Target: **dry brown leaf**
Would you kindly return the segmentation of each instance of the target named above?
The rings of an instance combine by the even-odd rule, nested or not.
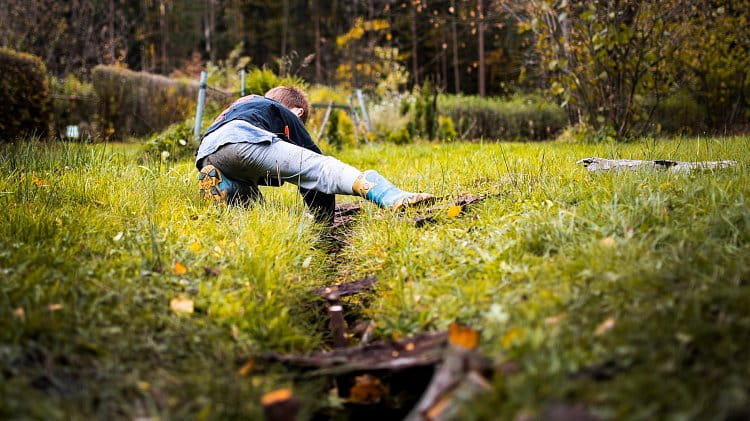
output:
[[[63,304],[57,303],[53,303],[55,304],[49,304],[47,308],[48,308],[48,311],[53,312],[58,311],[63,309]]]
[[[603,238],[600,241],[601,246],[607,248],[611,248],[615,246],[616,244],[614,237],[610,236]]]
[[[613,328],[616,324],[616,319],[612,317],[608,318],[598,325],[594,333],[597,336],[601,335],[606,332]]]
[[[245,363],[238,371],[238,375],[242,377],[247,377],[252,371],[254,367],[255,363],[254,359],[253,358],[249,358]]]
[[[173,270],[176,275],[183,275],[187,273],[187,269],[181,262],[177,261],[175,261],[173,266]]]
[[[351,387],[348,401],[354,403],[377,403],[387,396],[388,390],[386,386],[377,378],[368,374],[355,377],[355,385]]]
[[[264,394],[261,399],[262,406],[268,406],[273,404],[290,400],[293,396],[292,390],[288,388],[283,388]]]
[[[174,312],[179,313],[184,313],[188,314],[194,312],[194,304],[192,299],[186,298],[178,297],[170,300],[170,307]]]
[[[452,323],[449,327],[449,342],[453,344],[470,350],[476,348],[479,343],[479,331],[467,326],[462,326],[457,323]]]
[[[456,205],[449,207],[447,210],[447,216],[450,218],[454,218],[459,216],[462,211],[462,207],[457,205]]]

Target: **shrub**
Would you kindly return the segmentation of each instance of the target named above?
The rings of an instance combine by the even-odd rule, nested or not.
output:
[[[695,100],[688,92],[680,91],[660,102],[655,108],[652,120],[655,132],[676,133],[688,132],[689,133],[704,131],[708,128],[709,123],[709,119],[705,108],[696,102]]]
[[[482,138],[489,139],[522,139],[540,140],[552,137],[567,125],[567,116],[561,107],[536,96],[517,96],[508,100],[470,96],[441,95],[438,100],[439,112],[452,118],[459,136],[470,139]]]
[[[190,118],[171,125],[164,131],[150,137],[146,144],[145,152],[150,155],[159,156],[161,160],[177,160],[191,156],[196,151],[191,141],[193,133],[193,126],[194,120]]]
[[[345,146],[355,146],[357,142],[354,132],[354,124],[345,111],[339,110],[333,110],[329,118],[325,131],[324,138],[326,143],[337,149],[340,149]]]
[[[10,141],[22,135],[31,133],[41,136],[49,135],[52,120],[49,91],[45,66],[41,59],[35,56],[6,49],[0,48],[0,103],[0,140]]]
[[[304,90],[307,87],[303,80],[295,77],[281,77],[277,75],[272,71],[268,69],[255,68],[246,74],[246,94],[252,94],[263,95],[269,90],[275,87],[293,85],[297,86]]]
[[[96,107],[96,97],[94,92],[93,85],[89,82],[82,81],[72,74],[68,74],[65,78],[59,79],[54,77],[50,78],[50,87],[52,92],[56,97],[52,99],[54,120],[54,128],[58,136],[64,136],[67,125],[75,125],[79,126],[79,131],[86,135],[92,135],[94,130],[91,125],[95,121]]]
[[[161,76],[142,72],[135,72],[118,67],[108,66],[97,66],[93,72],[93,85],[99,99],[99,108],[98,115],[100,130],[104,136],[120,138],[127,136],[138,136],[154,133],[176,122],[183,120],[194,113],[199,84],[194,81],[178,81]],[[231,94],[210,88],[207,92],[207,101],[219,101],[225,103],[231,100]]]
[[[439,116],[437,121],[438,125],[438,137],[442,140],[449,140],[451,141],[457,139],[458,135],[455,128],[453,121],[450,116]]]

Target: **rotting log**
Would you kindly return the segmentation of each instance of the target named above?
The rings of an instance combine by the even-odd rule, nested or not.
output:
[[[728,160],[720,161],[685,162],[681,161],[663,160],[616,160],[593,157],[581,159],[575,163],[579,164],[583,164],[589,172],[594,172],[631,170],[642,169],[652,169],[667,170],[677,172],[697,170],[713,170],[731,168],[737,166],[737,161]]]

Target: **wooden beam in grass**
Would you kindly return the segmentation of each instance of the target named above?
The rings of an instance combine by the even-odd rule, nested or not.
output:
[[[589,172],[595,172],[614,171],[644,169],[652,169],[667,170],[677,172],[697,170],[715,170],[735,167],[738,163],[732,160],[718,161],[689,162],[666,160],[618,160],[593,157],[581,159],[575,163],[579,164],[583,164]]]

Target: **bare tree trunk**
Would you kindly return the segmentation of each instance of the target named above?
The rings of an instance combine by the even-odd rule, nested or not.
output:
[[[212,44],[212,38],[215,31],[215,4],[216,0],[207,0],[207,8],[205,16],[204,29],[204,33],[206,41],[205,48],[210,60],[214,61],[216,59],[214,50]]]
[[[412,70],[414,82],[415,86],[420,84],[417,50],[418,50],[418,40],[416,16],[416,6],[412,4],[411,13],[411,27],[412,49]]]
[[[114,63],[116,59],[115,36],[115,9],[114,0],[109,0],[109,44],[110,42],[109,49],[111,63]]]
[[[479,95],[483,97],[486,96],[485,54],[484,37],[485,26],[484,19],[484,11],[483,0],[478,0],[477,3],[478,27],[478,38],[479,60]]]
[[[314,37],[315,57],[315,82],[321,85],[322,81],[322,73],[321,50],[321,37],[320,26],[321,14],[319,8],[319,4],[317,0],[313,0],[312,4],[313,8],[314,18],[314,29],[315,33]]]
[[[283,5],[282,32],[281,56],[286,56],[288,38],[289,16],[289,0],[283,0],[282,5]]]
[[[168,70],[168,54],[167,50],[168,42],[168,26],[166,10],[166,0],[160,0],[159,10],[160,16],[159,23],[160,21],[160,30],[161,46],[160,50],[161,56],[161,72],[166,74]]]
[[[451,0],[452,18],[451,24],[453,57],[454,83],[455,89],[455,93],[460,93],[460,75],[458,53],[457,27],[458,11],[456,8],[455,0]]]

